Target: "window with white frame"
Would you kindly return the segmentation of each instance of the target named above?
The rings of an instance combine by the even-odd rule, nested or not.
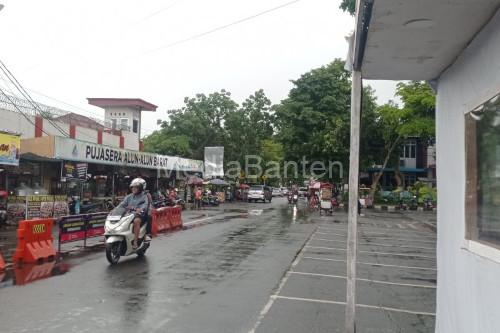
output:
[[[401,154],[401,158],[416,158],[416,141],[407,141],[402,148]]]
[[[467,238],[500,248],[500,93],[493,98],[465,115],[466,131],[466,204]]]
[[[120,121],[120,128],[123,130],[129,130],[129,119],[127,118],[121,118]]]

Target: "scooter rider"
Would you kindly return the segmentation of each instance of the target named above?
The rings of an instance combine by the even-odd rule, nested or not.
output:
[[[133,231],[135,237],[133,243],[133,248],[136,249],[140,230],[141,224],[148,223],[148,211],[150,204],[148,196],[145,192],[146,186],[146,181],[141,178],[134,178],[130,184],[130,186],[132,193],[126,196],[119,206],[127,209],[134,210],[136,215],[134,219],[133,226]]]

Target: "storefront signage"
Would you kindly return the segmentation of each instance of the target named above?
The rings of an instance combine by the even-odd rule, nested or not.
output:
[[[4,133],[0,133],[0,164],[6,165],[10,165],[19,166],[20,141],[20,136],[18,135]]]
[[[61,137],[55,137],[55,158],[73,161],[92,163],[155,169],[175,170],[184,171],[192,171],[197,172],[202,171],[203,161],[185,159],[181,158],[117,148],[78,140]]]
[[[63,172],[62,176],[67,179],[73,179],[82,180],[82,181],[86,180],[88,165],[87,163],[80,163],[68,161],[63,162]]]
[[[9,196],[7,207],[7,217],[9,221],[17,221],[25,219],[48,218],[52,217],[57,218],[63,216],[68,215],[69,211],[65,195],[32,195],[28,196]]]

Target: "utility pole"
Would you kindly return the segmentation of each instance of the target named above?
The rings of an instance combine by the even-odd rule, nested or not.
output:
[[[359,164],[360,130],[362,84],[361,72],[354,70],[352,74],[351,111],[350,151],[349,184],[349,202],[348,225],[347,256],[347,269],[346,320],[346,324],[345,333],[356,333],[355,321],[356,305],[356,274],[358,211]]]

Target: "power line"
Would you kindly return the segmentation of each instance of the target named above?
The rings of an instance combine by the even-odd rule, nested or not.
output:
[[[46,119],[46,120],[62,134],[67,137],[70,135],[67,133],[49,118],[45,111],[42,111],[36,103],[22,86],[16,78],[10,71],[1,59],[0,61],[0,69],[2,70],[9,80],[16,88],[21,94],[34,108],[36,111],[37,109],[42,118]]]
[[[148,20],[157,15],[168,10],[176,5],[181,1],[179,0],[175,1],[174,1],[168,5],[147,15],[138,22],[136,23],[140,23],[144,21]]]
[[[192,36],[184,39],[182,39],[172,43],[164,45],[150,51],[151,52],[155,52],[163,49],[167,49],[177,45],[185,43],[189,41],[194,40],[213,33],[230,27],[250,20],[269,13],[277,10],[291,5],[302,0],[293,0],[278,6],[269,9],[252,15],[238,20],[225,25],[220,26],[215,28]]]
[[[25,114],[12,100],[3,90],[3,89],[0,88],[0,91],[5,97],[18,111],[20,113],[24,116],[25,119],[33,125],[35,126],[35,128],[40,130],[47,135],[49,135],[48,133],[43,130],[43,129],[36,125],[36,123],[31,120],[28,115]]]

